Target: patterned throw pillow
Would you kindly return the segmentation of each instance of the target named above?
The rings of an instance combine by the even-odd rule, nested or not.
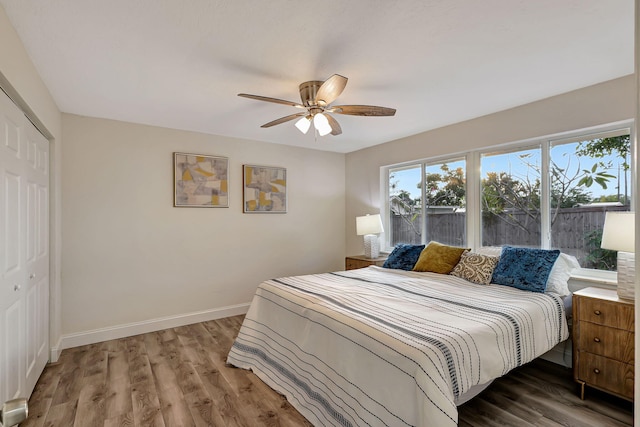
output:
[[[427,272],[431,272],[443,274],[449,274],[457,264],[459,261],[462,253],[469,250],[468,248],[463,248],[445,245],[432,241],[427,246],[422,252],[412,271]]]
[[[408,271],[412,270],[420,255],[420,254],[425,247],[425,245],[398,244],[389,255],[383,266],[384,268],[399,269]]]
[[[494,270],[498,263],[500,257],[496,256],[489,256],[471,252],[464,252],[461,256],[459,263],[454,268],[450,274],[454,276],[459,277],[474,283],[486,285],[490,283]]]
[[[553,266],[560,254],[560,250],[550,250],[503,246],[502,253],[500,259],[494,271],[491,283],[513,287],[534,292],[545,292],[548,279]]]

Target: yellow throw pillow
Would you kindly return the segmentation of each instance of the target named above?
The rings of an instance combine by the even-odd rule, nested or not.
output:
[[[421,253],[418,260],[414,266],[413,271],[426,272],[433,272],[443,274],[449,274],[458,263],[463,252],[464,252],[470,249],[445,245],[432,241],[428,245]]]

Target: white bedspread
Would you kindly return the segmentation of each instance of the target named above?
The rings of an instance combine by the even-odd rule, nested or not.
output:
[[[476,285],[454,276],[384,269],[373,266],[366,269],[268,280],[259,286],[227,361],[234,366],[252,370],[269,386],[286,396],[289,402],[316,426],[456,426],[458,416],[454,399],[474,385],[488,382],[537,357],[569,337],[562,299],[556,296],[529,292],[498,285]]]

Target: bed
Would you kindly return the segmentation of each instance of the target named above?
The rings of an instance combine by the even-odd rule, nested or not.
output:
[[[457,426],[457,406],[493,380],[541,355],[569,337],[562,296],[551,293],[530,292],[512,287],[492,284],[482,285],[447,274],[408,271],[371,266],[363,269],[274,279],[263,282],[258,288],[226,362],[237,367],[251,370],[269,386],[283,395],[304,416],[316,426]]]

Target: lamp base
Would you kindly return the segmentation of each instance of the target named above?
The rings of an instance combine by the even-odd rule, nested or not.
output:
[[[364,253],[365,257],[372,259],[379,257],[379,246],[378,237],[373,234],[364,235]]]
[[[617,257],[617,291],[618,297],[622,299],[633,300],[635,299],[635,254],[627,252],[619,251]]]

